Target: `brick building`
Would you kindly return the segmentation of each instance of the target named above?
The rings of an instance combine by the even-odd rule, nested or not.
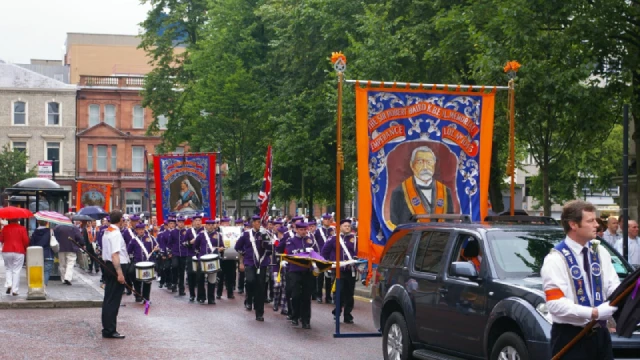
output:
[[[154,117],[151,111],[141,106],[142,99],[140,92],[145,78],[138,76],[93,76],[81,75],[78,86],[77,105],[77,180],[93,181],[112,184],[111,208],[120,208],[130,213],[150,210],[145,199],[146,180],[148,172],[151,201],[155,201],[153,174],[145,168],[145,149],[148,156],[148,162],[152,163],[151,154],[155,153],[155,147],[161,143],[161,136],[147,136],[146,132]],[[161,116],[160,123],[161,129],[167,125]]]

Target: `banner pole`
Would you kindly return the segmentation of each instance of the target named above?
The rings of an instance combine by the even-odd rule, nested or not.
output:
[[[510,79],[508,84],[509,92],[508,96],[510,128],[509,133],[509,160],[510,182],[510,215],[513,216],[515,215],[515,115],[514,117],[515,108],[514,104],[515,100],[515,83],[513,78]]]
[[[446,89],[454,89],[458,88],[476,90],[509,90],[509,86],[493,86],[473,85],[451,84],[433,84],[405,82],[384,81],[372,80],[363,80],[347,79],[343,81],[348,84],[358,84],[377,85],[384,87],[385,84],[393,84],[397,87],[407,87]]]

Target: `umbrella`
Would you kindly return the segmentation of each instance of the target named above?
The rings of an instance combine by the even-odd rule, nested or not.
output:
[[[50,211],[38,211],[34,216],[37,220],[46,221],[54,224],[61,225],[73,225],[71,221],[67,217],[56,212]]]
[[[637,269],[626,277],[611,295],[608,300],[612,300],[620,297],[618,304],[617,302],[618,309],[614,315],[614,319],[616,320],[616,331],[619,336],[629,338],[632,336],[640,322],[640,294],[638,290],[640,287],[640,269]],[[630,294],[626,289],[633,288]]]
[[[33,217],[33,213],[30,211],[26,209],[10,206],[8,206],[0,209],[0,218],[7,219],[15,219],[28,218]]]
[[[105,210],[98,206],[88,206],[81,209],[80,210],[77,214],[78,215],[86,215],[90,217],[95,220],[99,220],[107,216],[108,216],[108,214]]]
[[[91,217],[87,215],[75,215],[70,218],[74,221],[92,221],[95,220]]]

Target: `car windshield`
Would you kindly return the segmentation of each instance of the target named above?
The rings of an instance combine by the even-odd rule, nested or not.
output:
[[[532,276],[539,276],[540,271],[545,257],[554,246],[565,238],[564,232],[556,229],[537,229],[526,231],[491,231],[487,233],[488,242],[498,275],[499,279],[520,278]],[[624,265],[620,258],[605,241],[601,241],[601,246],[605,246],[611,255],[613,265],[620,278],[624,278],[629,273],[629,269]]]

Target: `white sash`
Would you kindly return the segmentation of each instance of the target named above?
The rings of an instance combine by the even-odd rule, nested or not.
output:
[[[258,258],[259,254],[255,243],[255,239],[253,235],[253,229],[250,229],[249,232],[250,240],[253,250],[255,259],[259,261],[256,265],[257,269],[257,274],[260,274],[260,268],[262,261],[263,261],[266,254],[266,250],[265,252],[261,258]]]
[[[344,242],[342,234],[341,234],[339,239],[342,250],[343,249],[347,256],[349,260],[349,261],[353,261],[353,259],[349,251]]]
[[[146,248],[141,240],[136,236],[134,236],[133,239],[135,239],[141,248],[145,256],[146,260],[150,259],[149,258],[149,254]]]
[[[326,235],[325,236],[322,226],[319,230],[323,239],[323,240],[326,244],[327,240]]]
[[[136,237],[132,230],[130,229],[132,228],[127,228],[127,229],[129,233],[131,238],[134,239],[132,238]]]
[[[207,242],[208,246],[211,251],[212,254],[214,251],[212,244],[210,240],[210,238],[206,230],[204,232],[205,238]]]
[[[313,244],[318,250],[319,253],[321,250],[320,248],[319,250],[319,247],[315,238],[315,234],[311,234],[311,232],[309,232],[309,237],[313,240]]]
[[[292,230],[288,230],[288,232],[290,236],[290,238],[293,238],[294,236],[294,234]]]

